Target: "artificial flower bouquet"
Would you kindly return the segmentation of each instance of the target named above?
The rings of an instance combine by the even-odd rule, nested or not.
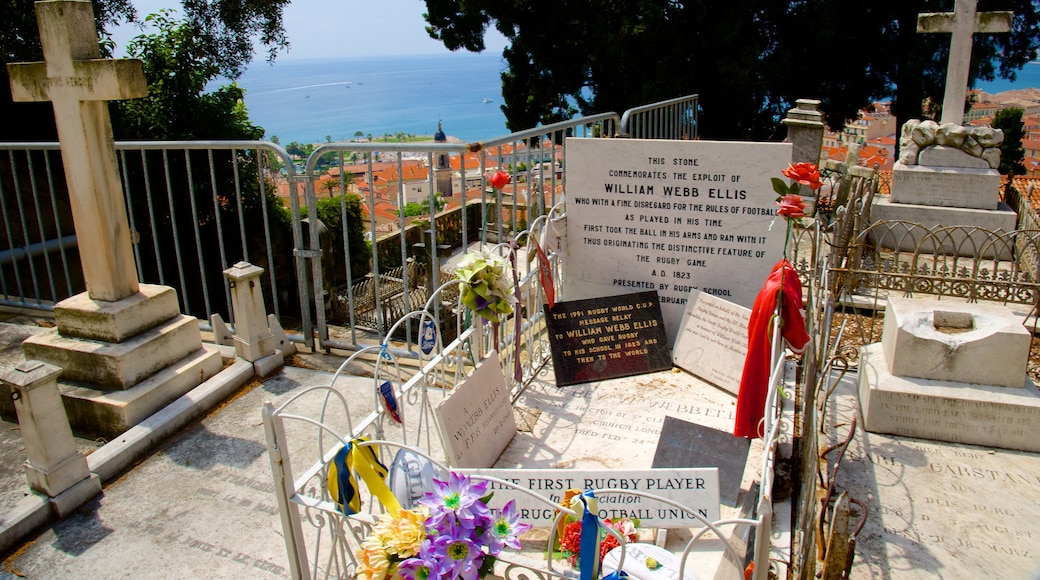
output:
[[[532,526],[521,522],[512,499],[496,512],[486,505],[492,495],[487,494],[488,481],[473,482],[469,477],[452,472],[447,482],[434,479],[434,490],[418,500],[419,506],[413,509],[402,509],[379,516],[370,536],[365,539],[356,554],[358,562],[357,578],[365,580],[472,580],[490,575],[497,557],[504,548],[520,549],[518,537]]]
[[[462,303],[489,322],[498,323],[514,311],[511,302],[513,293],[513,273],[509,262],[504,258],[484,250],[468,252],[460,262],[454,273],[458,279]]]
[[[582,522],[568,516],[568,520],[564,527],[564,531],[560,539],[560,549],[571,565],[577,569],[579,562]],[[638,520],[633,520],[629,518],[622,518],[614,520],[603,519],[602,523],[615,531],[630,543],[637,542],[637,530]],[[619,541],[612,535],[600,529],[600,539],[598,556],[600,561],[612,550],[620,546]]]

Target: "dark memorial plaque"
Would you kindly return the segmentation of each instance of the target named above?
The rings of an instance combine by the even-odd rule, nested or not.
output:
[[[652,467],[659,468],[719,467],[720,500],[727,506],[735,507],[750,447],[750,439],[734,437],[731,433],[685,421],[669,416],[665,416],[653,461]]]
[[[552,309],[544,306],[548,328],[557,386],[565,386],[672,369],[671,358],[657,292],[651,291],[622,295],[556,303]]]

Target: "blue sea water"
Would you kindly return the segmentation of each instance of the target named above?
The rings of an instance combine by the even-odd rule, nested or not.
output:
[[[399,133],[433,135],[440,120],[446,133],[468,142],[507,134],[502,106],[500,73],[505,67],[499,54],[450,53],[441,55],[398,56],[305,60],[279,60],[273,65],[257,61],[236,82],[246,90],[245,101],[251,121],[265,129],[267,140],[276,135],[280,142],[318,143],[327,140],[353,140],[357,131],[374,138]]]
[[[237,82],[246,90],[245,101],[252,121],[266,130],[266,139],[276,135],[281,142],[319,143],[330,137],[334,140],[352,140],[358,130],[375,138],[398,133],[430,135],[436,131],[438,120],[442,121],[446,133],[468,142],[482,140],[507,134],[502,105],[500,72],[506,67],[498,53],[450,53],[448,54],[303,60],[278,60],[273,66],[263,62],[255,62]],[[992,93],[1019,88],[1040,87],[1040,62],[1031,62],[1020,71],[1014,83],[1002,79],[980,83],[977,88]]]
[[[1017,72],[1016,80],[1013,82],[1002,79],[997,79],[991,82],[980,82],[976,88],[991,94],[1002,92],[1015,89],[1032,88],[1040,88],[1040,61],[1033,61],[1026,64],[1024,68]]]

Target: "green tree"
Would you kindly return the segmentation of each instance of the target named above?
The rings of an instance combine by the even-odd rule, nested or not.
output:
[[[346,264],[349,260],[351,270],[350,275],[355,279],[368,273],[370,269],[371,248],[364,236],[368,229],[363,214],[360,197],[354,194],[346,194],[316,201],[316,212],[319,219],[326,226],[334,259],[330,261],[335,266],[325,268],[331,286],[338,287],[351,281],[347,278]],[[344,231],[348,241],[344,244]],[[348,259],[342,258],[345,251]],[[306,213],[305,208],[300,214]]]
[[[244,91],[234,83],[220,87],[211,92],[205,92],[206,85],[220,75],[220,69],[216,62],[204,58],[205,49],[191,27],[184,22],[175,20],[167,10],[145,17],[145,23],[153,29],[128,42],[127,51],[130,57],[142,59],[149,88],[148,95],[142,98],[115,102],[113,106],[113,131],[118,139],[235,139],[258,140],[264,136],[263,128],[251,124],[243,101]]]
[[[186,26],[192,31],[193,41],[199,48],[193,65],[208,69],[215,66],[221,75],[230,79],[237,78],[254,56],[255,45],[261,46],[272,60],[278,51],[288,47],[282,20],[282,9],[290,0],[240,0],[236,2],[191,0],[183,0]],[[39,140],[55,140],[57,136],[49,103],[12,103],[6,67],[0,67],[0,119],[0,141]],[[0,57],[4,62],[39,61],[43,59],[33,2],[25,0],[4,0],[0,4],[4,17],[4,26],[0,27]],[[110,55],[113,47],[108,31],[112,25],[138,20],[132,0],[92,0],[103,55]]]
[[[715,138],[778,138],[785,130],[779,121],[797,98],[820,98],[829,123],[837,128],[875,99],[894,96],[900,118],[919,117],[924,96],[941,101],[950,35],[916,33],[917,13],[950,10],[949,2],[879,0],[867,3],[802,0],[782,2],[755,0],[662,2],[649,0],[593,0],[552,4],[552,18],[529,3],[426,0],[428,33],[451,50],[483,51],[485,30],[493,26],[510,41],[503,54],[508,68],[502,75],[504,106],[508,128],[518,130],[576,115],[621,110],[647,103],[693,93],[700,95],[700,135]],[[972,79],[1009,78],[1034,56],[1040,39],[1037,2],[1024,0],[982,0],[979,10],[1015,10],[1014,33],[976,35]]]
[[[1024,135],[1023,110],[1016,108],[998,110],[991,127],[1003,130],[1004,139],[1000,147],[1001,153],[1001,162],[999,168],[999,172],[1010,177],[1017,175],[1023,175],[1027,172],[1024,163],[1025,153],[1022,143]]]
[[[274,194],[275,188],[269,182],[262,187],[253,179],[238,179],[243,175],[259,175],[258,165],[264,156],[257,151],[164,151],[126,152],[123,166],[132,202],[128,207],[143,247],[155,247],[157,252],[139,252],[146,278],[175,281],[183,275],[187,288],[200,288],[203,283],[199,270],[187,269],[181,272],[175,259],[161,259],[157,256],[200,255],[202,270],[218,272],[222,265],[217,254],[201,249],[221,247],[226,253],[227,264],[246,259],[281,276],[279,286],[293,290],[291,253],[292,239],[289,214]],[[261,139],[264,130],[252,124],[242,101],[243,91],[233,83],[206,93],[206,86],[220,76],[219,68],[204,58],[205,49],[186,22],[173,19],[168,11],[146,17],[147,30],[128,44],[129,55],[142,60],[149,91],[145,98],[117,102],[112,105],[113,132],[122,139]],[[240,224],[249,224],[252,232],[259,231],[266,217],[275,264],[268,263],[265,235],[246,235]],[[206,276],[210,299],[220,301],[224,295],[222,278]],[[192,313],[204,312],[201,293],[191,291],[184,297]],[[191,192],[174,199],[165,192]],[[218,311],[225,311],[219,303],[212,305]],[[196,239],[193,226],[199,227]]]

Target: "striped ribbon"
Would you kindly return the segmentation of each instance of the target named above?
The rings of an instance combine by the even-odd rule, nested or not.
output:
[[[378,448],[374,445],[363,446],[360,444],[368,441],[368,437],[360,437],[344,445],[337,451],[329,468],[327,479],[328,491],[342,514],[350,516],[359,512],[361,504],[360,491],[355,474],[363,481],[369,491],[384,507],[389,513],[394,514],[400,509],[400,503],[384,482],[389,470],[378,460]]]

